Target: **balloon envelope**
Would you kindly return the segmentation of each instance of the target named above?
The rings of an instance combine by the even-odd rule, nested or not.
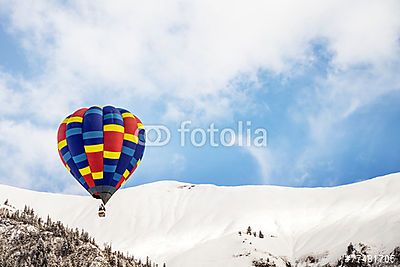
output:
[[[127,110],[110,106],[103,107],[93,106],[88,109],[86,108],[79,109],[65,119],[58,128],[58,150],[62,161],[68,170],[72,175],[93,197],[101,199],[105,205],[109,199],[130,176],[135,170],[142,158],[145,146],[145,130],[141,121]]]

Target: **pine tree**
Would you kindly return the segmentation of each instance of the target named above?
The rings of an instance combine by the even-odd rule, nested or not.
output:
[[[354,247],[352,243],[350,241],[350,245],[349,243],[347,250],[347,255],[351,255],[353,253],[354,249]]]
[[[259,238],[264,238],[264,236],[262,232],[261,231],[260,229],[259,234]]]
[[[253,234],[252,233],[252,230],[250,226],[248,226],[247,233],[249,235]]]
[[[151,262],[149,258],[146,258],[146,265],[136,261],[134,257],[127,254],[126,257],[119,251],[112,251],[111,244],[107,244],[102,252],[93,239],[84,229],[80,234],[79,228],[71,229],[65,226],[61,221],[53,222],[49,215],[45,222],[35,214],[33,209],[25,205],[23,212],[17,211],[11,212],[7,209],[0,209],[0,227],[4,218],[7,222],[18,229],[19,234],[14,237],[12,241],[5,239],[0,239],[0,266],[72,266],[70,267],[90,266],[92,262],[97,260],[97,263],[103,262],[105,266],[156,267],[160,265]],[[26,226],[32,226],[37,229],[33,231]],[[5,257],[3,253],[7,253]]]
[[[47,216],[46,225],[49,229],[50,228],[52,224],[52,222],[49,215]]]

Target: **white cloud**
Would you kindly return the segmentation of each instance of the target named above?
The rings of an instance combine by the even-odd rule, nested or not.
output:
[[[1,183],[16,185],[21,187],[30,188],[63,191],[63,185],[58,183],[66,179],[67,173],[63,166],[59,164],[59,160],[56,147],[57,147],[56,137],[53,129],[39,128],[28,121],[21,121],[18,123],[7,120],[2,120],[0,124],[0,145],[2,148],[2,152],[0,155],[0,171],[2,174],[0,178]],[[59,165],[59,169],[54,167]]]
[[[64,92],[63,100],[71,105],[77,100],[72,96],[85,89],[86,95],[101,94],[103,88],[111,90],[110,96],[117,100],[116,93],[126,92],[155,101],[167,96],[178,105],[190,105],[195,113],[204,112],[224,116],[235,110],[234,104],[237,99],[237,88],[229,87],[229,82],[241,73],[254,73],[262,68],[278,74],[292,70],[293,64],[307,61],[310,55],[309,42],[317,38],[325,38],[334,55],[334,64],[342,68],[355,64],[363,63],[379,64],[391,59],[398,50],[398,39],[400,20],[396,12],[400,7],[398,1],[354,1],[350,4],[346,1],[282,1],[278,3],[261,1],[221,1],[217,3],[209,1],[179,1],[164,3],[149,1],[120,1],[118,5],[104,1],[73,1],[67,4],[42,0],[33,2],[2,0],[4,12],[9,12],[11,23],[10,29],[21,36],[29,54],[43,56],[45,64],[45,72],[39,81],[37,90],[50,81],[52,90]],[[227,101],[222,109],[217,109],[222,98]],[[52,95],[49,88],[46,95]],[[38,98],[44,98],[41,93]]]
[[[41,0],[31,2],[0,0],[0,9],[4,17],[9,18],[8,30],[20,40],[29,60],[37,62],[31,66],[41,66],[37,76],[26,80],[2,74],[0,81],[0,109],[3,115],[2,124],[8,116],[23,116],[27,120],[34,120],[43,128],[31,129],[39,132],[54,127],[65,115],[83,105],[115,103],[134,103],[141,107],[145,104],[166,109],[163,119],[178,119],[185,115],[200,118],[230,118],[234,112],[245,112],[253,100],[248,92],[235,84],[238,76],[257,82],[257,71],[262,70],[284,76],[299,72],[303,64],[309,64],[313,57],[311,42],[322,39],[333,56],[330,66],[331,70],[327,79],[321,82],[317,92],[317,103],[307,118],[312,136],[318,143],[330,136],[329,131],[336,122],[395,87],[386,85],[393,81],[393,65],[399,62],[400,5],[398,1],[262,1],[170,1],[163,3],[156,1],[121,1],[117,3],[106,1],[73,1],[66,3]],[[263,173],[268,174],[267,167],[262,164],[260,153],[253,151]],[[366,71],[351,71],[345,76],[345,71],[365,67]],[[376,71],[380,77],[370,77]],[[14,145],[3,139],[7,146]]]

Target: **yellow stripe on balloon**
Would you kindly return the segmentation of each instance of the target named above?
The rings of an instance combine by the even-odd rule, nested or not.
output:
[[[58,150],[60,150],[66,146],[67,144],[67,143],[66,139],[63,140],[58,143]]]
[[[119,132],[124,133],[124,127],[120,125],[112,124],[107,124],[109,125],[104,125],[104,130],[105,132],[110,131]]]
[[[90,167],[88,165],[87,167],[80,169],[79,170],[82,175],[83,176],[84,176],[91,173]]]
[[[104,155],[103,153],[104,158],[113,159],[119,159],[121,152],[120,152],[104,151]]]
[[[121,114],[123,118],[132,117],[130,118],[135,118],[134,115],[130,114],[132,113],[126,112]]]
[[[98,144],[96,145],[88,145],[84,146],[85,150],[86,153],[99,152],[104,150],[104,145],[102,144]]]
[[[138,128],[143,129],[145,129],[142,123],[139,123],[137,124]]]
[[[137,144],[138,142],[138,137],[134,135],[126,133],[124,135],[124,140],[127,140]]]
[[[92,172],[92,175],[93,179],[103,179],[103,172]]]
[[[130,172],[127,170],[126,169],[123,175],[123,176],[125,179],[129,176]]]
[[[77,122],[78,122],[82,123],[83,121],[83,117],[79,117],[78,116],[74,117],[70,117],[68,120],[68,123]]]

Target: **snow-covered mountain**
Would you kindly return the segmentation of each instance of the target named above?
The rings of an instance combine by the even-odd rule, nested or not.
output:
[[[98,200],[85,196],[66,195],[31,191],[8,186],[0,185],[0,200],[2,204],[7,198],[10,203],[18,208],[23,208],[25,204],[33,208],[37,214],[45,218],[49,215],[54,220],[59,220],[71,227],[83,228],[95,237],[97,244],[111,243],[114,249],[128,252],[137,256],[148,256],[158,262],[166,262],[168,267],[223,266],[251,266],[253,260],[270,258],[279,266],[285,266],[285,262],[301,265],[309,255],[323,264],[336,262],[339,257],[345,254],[349,243],[367,245],[371,255],[387,254],[400,244],[400,173],[397,173],[349,185],[327,188],[294,188],[274,186],[249,186],[225,187],[210,185],[192,185],[172,181],[158,182],[119,190],[107,204],[107,215],[104,219],[97,216]],[[246,234],[249,225],[256,236]],[[264,237],[260,238],[260,230]]]
[[[94,239],[85,232],[78,229],[71,229],[64,226],[60,221],[53,222],[49,216],[45,222],[42,218],[35,215],[33,210],[27,207],[22,211],[17,209],[6,202],[0,206],[0,266],[5,267],[30,267],[35,266],[62,267],[79,267],[83,266],[92,267],[154,267],[156,264],[147,259],[143,263],[131,256],[117,251],[113,251],[110,245],[106,245],[103,251],[95,242]]]

